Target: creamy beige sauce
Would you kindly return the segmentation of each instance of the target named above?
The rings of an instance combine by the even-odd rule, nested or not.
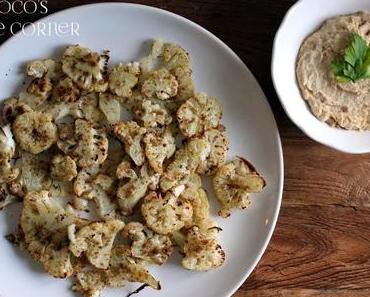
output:
[[[348,44],[353,33],[357,33],[370,44],[370,14],[365,12],[358,12],[358,13],[330,18],[315,32],[306,39],[301,46],[298,56],[296,70],[298,82],[302,95],[307,102],[312,112],[318,119],[327,123],[332,126],[339,127],[350,130],[370,130],[370,79],[359,80],[354,83],[352,82],[341,83],[336,80],[331,70],[331,63],[334,58],[342,54]]]

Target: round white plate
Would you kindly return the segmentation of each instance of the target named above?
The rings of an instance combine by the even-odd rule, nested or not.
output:
[[[291,7],[281,25],[276,35],[274,43],[272,59],[272,76],[276,91],[285,110],[292,121],[305,133],[313,139],[323,144],[341,151],[351,153],[366,153],[370,152],[370,131],[363,132],[355,131],[349,131],[332,127],[318,120],[311,112],[305,101],[302,97],[296,79],[295,68],[297,55],[301,44],[307,36],[312,33],[328,18],[343,14],[353,13],[362,10],[370,11],[370,1],[366,0],[337,0],[333,1],[313,0],[301,0]]]
[[[14,91],[23,83],[24,62],[38,58],[59,55],[65,45],[78,43],[96,50],[112,49],[111,65],[118,62],[134,60],[143,55],[147,49],[144,42],[156,38],[179,43],[189,51],[192,58],[196,87],[196,91],[204,91],[219,98],[224,107],[224,121],[231,143],[230,158],[236,155],[244,156],[254,163],[265,177],[268,185],[265,191],[252,197],[252,207],[244,212],[237,211],[227,220],[217,218],[218,224],[225,230],[221,234],[221,242],[227,254],[225,267],[205,273],[188,272],[180,267],[180,255],[173,256],[170,263],[161,267],[150,267],[153,274],[161,280],[162,290],[158,292],[147,288],[140,296],[185,297],[191,296],[214,297],[230,296],[245,280],[254,268],[261,257],[269,241],[275,226],[281,202],[283,183],[283,160],[279,135],[273,115],[266,99],[260,87],[245,65],[227,46],[214,36],[199,26],[181,17],[159,9],[129,4],[110,4],[105,4],[84,6],[66,10],[47,17],[41,22],[80,22],[80,36],[70,36],[66,38],[16,35],[0,47],[1,64],[0,71],[0,99],[18,94]],[[25,296],[30,297],[59,297],[74,296],[70,289],[71,281],[56,280],[43,273],[40,267],[6,241],[2,236],[14,230],[18,214],[17,207],[12,207],[0,215],[0,273],[1,277],[0,292],[1,297]],[[139,284],[133,284],[121,289],[104,291],[103,296],[124,296],[133,289],[137,288]],[[212,215],[216,215],[216,202],[212,208]],[[210,191],[210,199],[214,201],[214,194]]]

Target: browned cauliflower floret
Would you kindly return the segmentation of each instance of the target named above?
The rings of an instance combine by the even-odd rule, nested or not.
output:
[[[171,158],[175,152],[176,148],[175,139],[170,129],[166,129],[163,133],[150,132],[145,135],[143,140],[145,145],[145,154],[151,167],[152,167],[155,172],[159,173],[163,173],[163,164],[165,160]]]
[[[80,257],[83,253],[92,265],[101,269],[108,269],[113,243],[117,235],[125,226],[124,222],[117,220],[109,220],[105,222],[95,222],[83,227],[75,233],[71,232],[69,236],[70,242],[69,248],[75,257]]]
[[[241,158],[236,158],[235,160],[220,167],[217,171],[213,179],[213,185],[217,199],[219,200],[221,207],[219,215],[223,217],[229,217],[231,209],[236,208],[245,209],[250,205],[249,194],[252,193],[260,192],[265,188],[266,183],[264,179],[256,170],[253,165],[246,160]]]
[[[100,93],[99,98],[99,107],[105,116],[109,124],[115,124],[119,122],[121,117],[121,106],[119,102],[112,94],[108,93]]]
[[[193,212],[192,205],[186,200],[179,198],[182,189],[174,189],[173,192],[168,192],[163,198],[160,193],[152,192],[145,197],[141,210],[147,225],[150,228],[156,232],[165,235],[170,234],[184,227],[192,218]],[[183,189],[185,186],[179,186]]]
[[[108,220],[116,217],[116,207],[111,198],[113,194],[114,190],[114,179],[109,176],[103,174],[99,174],[93,177],[88,171],[82,170],[78,174],[73,186],[74,192],[77,196],[85,199],[94,201],[96,208],[96,212],[98,217],[103,220]]]
[[[117,96],[124,97],[131,97],[132,93],[132,89],[137,85],[140,72],[140,68],[138,62],[133,62],[135,63],[131,63],[124,65],[125,64],[120,64],[114,67],[110,73],[109,78],[109,87],[112,93],[116,94]]]
[[[62,62],[62,69],[65,74],[69,77],[82,89],[88,91],[92,91],[103,92],[107,89],[108,85],[104,78],[103,74],[105,67],[106,59],[104,56],[100,56],[98,53],[94,52],[87,48],[84,48],[78,45],[66,47],[63,57]]]
[[[52,160],[51,163],[51,172],[52,176],[59,180],[64,181],[72,181],[77,175],[77,167],[75,162],[71,157],[67,156],[59,155],[55,155]]]
[[[91,121],[95,123],[100,123],[104,116],[99,107],[99,94],[97,93],[83,93],[79,100],[76,102],[78,107],[79,112],[81,113],[81,117],[87,120]]]
[[[56,125],[52,122],[52,118],[48,113],[34,112],[30,111],[22,114],[17,117],[13,125],[13,129],[15,136],[17,142],[23,150],[34,154],[38,154],[50,148],[57,140],[57,129]]]
[[[71,256],[68,250],[68,245],[67,229],[69,225],[74,224],[80,226],[84,224],[84,221],[76,216],[69,207],[65,209],[59,205],[57,200],[50,197],[45,190],[40,192],[31,192],[25,196],[20,221],[20,227],[24,238],[22,244],[32,257],[35,260],[43,264],[44,268],[47,272],[55,277],[64,278],[71,276],[73,273],[73,267],[71,261]]]
[[[55,100],[59,102],[74,102],[78,100],[80,96],[80,90],[74,83],[71,78],[67,77],[64,78],[60,80],[59,80],[53,90],[52,97]]]
[[[39,156],[27,153],[22,153],[21,158],[17,159],[15,166],[20,172],[16,180],[12,181],[9,185],[10,187],[10,191],[15,195],[21,197],[25,196],[28,192],[37,191],[48,190],[50,187],[52,182],[48,170],[48,164],[39,158]]]
[[[122,245],[117,245],[112,250],[112,254],[109,265],[109,269],[105,270],[100,270],[96,269],[88,271],[81,272],[76,275],[77,281],[72,290],[79,292],[83,297],[99,297],[102,289],[106,287],[117,288],[123,287],[129,282],[137,282],[146,284],[154,289],[159,290],[161,289],[160,283],[149,272],[144,265],[143,261],[133,258],[129,247]]]
[[[58,135],[57,146],[63,153],[68,155],[72,154],[77,145],[77,140],[75,136],[74,129],[74,125],[68,124],[60,124],[62,125],[58,125]]]
[[[42,104],[48,99],[51,94],[53,86],[50,79],[46,77],[42,77],[44,78],[37,78],[32,81],[28,87],[26,91],[21,92],[19,96],[20,101],[26,104],[32,108],[36,108]]]
[[[129,161],[123,160],[118,166],[116,171],[116,175],[118,179],[122,179],[126,178],[133,179],[137,178],[137,175],[135,171],[133,170]]]
[[[152,173],[146,167],[146,165],[144,165],[141,170],[140,175],[135,177],[124,183],[118,188],[117,192],[118,204],[123,214],[128,215],[133,214],[134,208],[138,203],[146,194],[149,189],[156,189],[159,179],[159,174]]]
[[[165,106],[155,103],[150,100],[143,100],[135,111],[135,117],[142,122],[143,126],[147,128],[154,128],[160,126],[164,126],[168,125],[172,122],[172,118],[169,114]]]
[[[225,163],[226,155],[228,151],[229,147],[229,143],[227,137],[222,128],[217,129],[212,129],[205,132],[200,138],[206,140],[210,147],[209,153],[205,160],[201,162],[197,170],[198,174],[205,175],[203,174],[209,175],[213,174],[216,169]],[[193,139],[189,142],[194,141]]]
[[[168,236],[164,235],[157,234],[140,223],[135,222],[131,222],[125,226],[124,231],[125,236],[131,239],[131,252],[134,257],[145,260],[145,261],[161,265],[167,262],[168,259],[172,253],[173,249],[171,240]]]
[[[44,60],[36,60],[29,63],[26,70],[28,76],[35,78],[39,78],[46,77],[54,81],[58,79],[61,74],[62,70],[61,67],[61,63],[52,59],[46,59]]]
[[[209,154],[210,146],[206,140],[202,139],[195,139],[187,144],[185,147],[177,151],[172,162],[168,165],[164,173],[161,178],[160,187],[161,185],[161,190],[165,192],[174,187],[182,183],[184,179],[193,174],[201,163],[204,162]]]
[[[184,250],[185,256],[182,262],[183,267],[190,270],[201,271],[206,271],[217,268],[223,265],[225,261],[225,252],[219,244],[217,238],[213,236],[214,232],[207,233],[209,232],[202,232],[196,225],[189,230],[187,234],[186,239],[184,246]]]
[[[24,113],[32,111],[31,107],[15,98],[9,98],[3,102],[3,110],[2,115],[3,113],[3,119],[5,123],[13,123],[17,116],[18,116]]]
[[[143,165],[145,160],[145,156],[143,147],[142,142],[143,137],[146,132],[146,128],[140,127],[137,123],[133,121],[125,122],[119,122],[113,126],[113,133],[120,141],[124,143],[126,153],[128,154],[137,166]]]
[[[179,127],[182,132],[185,136],[190,137],[203,134],[203,132],[210,129],[215,128],[219,126],[222,115],[222,111],[221,107],[215,98],[208,96],[204,93],[201,93],[189,99],[185,103],[181,105],[177,112],[177,118],[179,123]]]
[[[141,91],[146,97],[155,98],[162,100],[166,100],[176,96],[178,91],[178,83],[175,76],[173,76],[166,68],[162,68],[153,72],[149,76],[144,82],[142,86]]]
[[[162,59],[164,65],[176,78],[179,84],[178,89],[177,100],[180,102],[186,101],[186,100],[194,95],[194,87],[193,83],[192,74],[191,63],[189,54],[182,48],[179,45],[168,43],[163,46]]]
[[[102,164],[106,160],[108,153],[108,148],[109,144],[106,133],[102,129],[98,129],[94,127],[93,123],[86,120],[79,119],[75,121],[75,134],[78,141],[76,148],[73,152],[73,155],[77,160],[78,167],[85,168]]]
[[[8,206],[15,203],[19,201],[19,198],[14,195],[11,194],[9,190],[8,186],[6,183],[2,183],[1,185],[0,183],[0,210],[2,210]]]

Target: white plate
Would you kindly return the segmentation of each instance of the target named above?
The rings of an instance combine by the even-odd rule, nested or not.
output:
[[[59,38],[55,37],[26,37],[18,34],[0,47],[1,60],[0,77],[0,99],[17,94],[13,91],[23,82],[24,62],[34,59],[59,54],[62,48],[68,44],[79,43],[96,50],[112,49],[112,63],[134,60],[144,53],[144,42],[150,39],[159,37],[172,42],[177,42],[187,48],[193,60],[196,89],[217,96],[224,106],[224,122],[231,140],[230,158],[235,155],[244,156],[251,160],[266,178],[268,185],[265,192],[252,197],[252,207],[244,212],[236,211],[229,220],[216,219],[224,230],[221,234],[221,242],[227,253],[226,263],[224,267],[218,270],[205,273],[188,272],[179,266],[180,256],[174,256],[167,266],[150,268],[161,281],[163,289],[159,292],[147,288],[140,296],[186,297],[191,296],[213,297],[230,296],[244,281],[259,261],[271,237],[277,218],[281,201],[283,182],[283,163],[280,139],[274,118],[267,101],[257,82],[240,59],[224,44],[214,36],[199,26],[183,18],[159,9],[129,4],[103,4],[78,7],[54,14],[42,20],[44,22],[80,22],[80,37]],[[57,280],[48,276],[35,264],[1,237],[0,242],[0,274],[1,278],[0,297],[39,297],[48,296],[59,297],[74,296],[69,289],[71,282],[63,280]],[[16,206],[0,215],[0,234],[4,235],[14,230],[17,217]],[[135,284],[122,289],[105,291],[103,296],[123,296],[139,285]],[[212,213],[216,214],[216,207],[212,207]]]
[[[304,132],[313,139],[323,144],[341,151],[351,153],[366,153],[370,152],[370,132],[347,131],[342,129],[333,128],[322,122],[312,115],[306,103],[300,93],[295,74],[296,58],[301,44],[306,37],[312,33],[328,18],[343,14],[353,13],[362,10],[370,11],[370,1],[366,0],[337,0],[333,1],[313,0],[302,0],[298,2],[289,10],[276,35],[274,43],[272,59],[272,76],[276,91],[285,110],[292,121]]]

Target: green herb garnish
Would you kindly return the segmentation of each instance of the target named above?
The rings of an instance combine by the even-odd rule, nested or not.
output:
[[[335,76],[337,81],[342,82],[354,82],[358,80],[363,79],[370,78],[370,49],[366,41],[362,37],[357,34],[353,34],[351,42],[348,47],[344,50],[344,54],[342,57],[334,59],[331,64],[331,68]]]

